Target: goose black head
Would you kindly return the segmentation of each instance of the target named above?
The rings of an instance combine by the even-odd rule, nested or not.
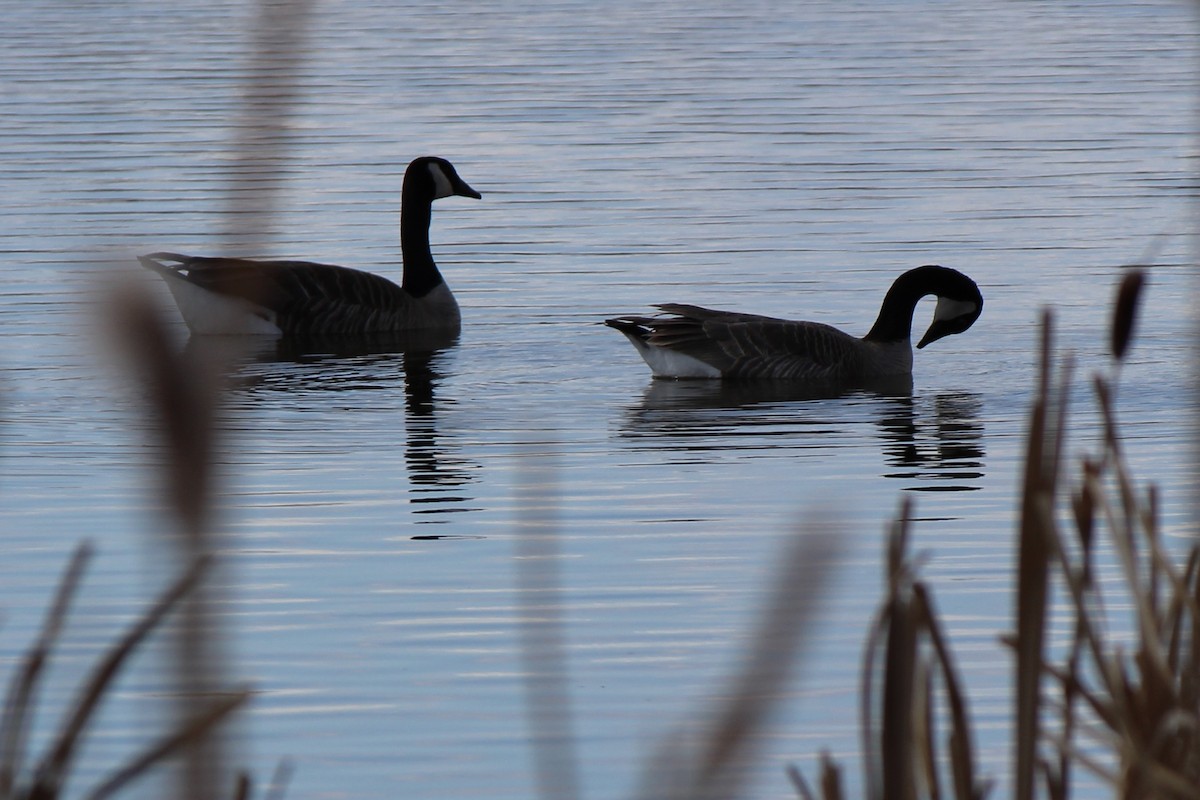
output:
[[[937,295],[937,301],[933,322],[915,347],[919,349],[941,338],[968,330],[980,316],[983,305],[983,299],[977,284],[967,276],[955,270],[937,266],[925,266],[912,271],[921,274],[928,294]]]
[[[481,199],[481,194],[468,185],[458,174],[454,166],[447,159],[431,156],[424,156],[413,160],[407,168],[404,181],[406,193],[416,190],[427,196],[430,201],[455,195],[477,199]]]

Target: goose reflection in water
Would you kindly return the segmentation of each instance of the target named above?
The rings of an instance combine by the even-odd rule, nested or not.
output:
[[[309,399],[314,410],[329,411],[332,393],[383,392],[396,397],[397,379],[402,377],[405,402],[404,427],[404,453],[410,496],[417,522],[445,522],[448,513],[471,510],[467,505],[472,498],[461,489],[475,482],[478,466],[456,453],[457,448],[438,429],[437,407],[445,402],[436,397],[436,389],[445,377],[444,366],[448,351],[457,344],[457,335],[418,333],[344,337],[330,340],[314,339],[246,337],[190,337],[187,347],[236,366],[230,378],[233,394],[254,400],[257,408],[267,397],[286,397],[289,408],[305,407]],[[368,433],[353,430],[350,422],[344,436],[350,438]],[[378,441],[378,429],[369,434],[373,443]]]
[[[862,409],[867,409],[883,443],[882,450],[888,469],[882,476],[913,481],[906,489],[921,491],[971,491],[981,488],[985,456],[980,395],[966,392],[933,393],[914,396],[911,375],[853,388],[789,385],[785,382],[753,383],[655,380],[649,384],[641,401],[629,409],[621,433],[626,439],[654,439],[654,447],[669,448],[695,452],[699,450],[746,449],[748,440],[770,437],[772,446],[786,444],[800,450],[838,445],[863,420]]]
[[[982,487],[977,483],[984,477],[983,425],[980,418],[982,399],[978,394],[966,392],[937,394],[933,396],[932,420],[921,409],[928,402],[907,398],[897,398],[893,411],[880,417],[878,425],[885,443],[884,450],[889,466],[901,468],[884,476],[919,481],[908,488],[918,491],[973,491]]]

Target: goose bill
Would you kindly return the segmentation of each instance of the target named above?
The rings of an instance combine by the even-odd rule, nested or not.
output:
[[[978,306],[974,302],[954,300],[939,296],[933,321],[929,328],[916,346],[918,350],[943,337],[963,332],[970,327],[979,314]]]
[[[448,170],[438,163],[434,162],[429,165],[429,171],[434,182],[435,189],[434,194],[436,200],[454,195],[463,196],[475,199],[481,199],[481,194],[471,187],[452,170]]]

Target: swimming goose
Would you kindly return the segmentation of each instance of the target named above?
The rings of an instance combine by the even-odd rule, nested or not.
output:
[[[781,319],[677,304],[655,306],[670,316],[660,317],[628,316],[606,320],[606,324],[625,334],[656,376],[673,378],[786,379],[817,382],[844,383],[912,374],[911,324],[915,306],[926,295],[938,296],[933,322],[916,346],[921,348],[942,337],[967,331],[979,316],[984,302],[976,283],[958,271],[929,264],[909,271],[897,278],[885,296],[876,323],[864,337],[857,338],[825,324]]]
[[[410,163],[403,179],[400,228],[403,269],[402,286],[375,274],[344,267],[303,261],[268,261],[233,258],[191,256],[163,251],[139,257],[141,264],[163,276],[190,330],[196,334],[252,334],[329,336],[412,331],[458,331],[461,323],[458,305],[432,258],[429,240],[432,201],[453,195],[478,199],[482,196],[461,179],[450,162],[438,157],[420,157]]]

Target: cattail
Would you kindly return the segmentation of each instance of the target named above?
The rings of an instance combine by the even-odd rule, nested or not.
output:
[[[1114,358],[1120,362],[1131,341],[1136,320],[1137,306],[1141,291],[1145,281],[1145,271],[1141,269],[1131,269],[1126,272],[1121,282],[1116,299],[1111,332],[1111,351]]]

